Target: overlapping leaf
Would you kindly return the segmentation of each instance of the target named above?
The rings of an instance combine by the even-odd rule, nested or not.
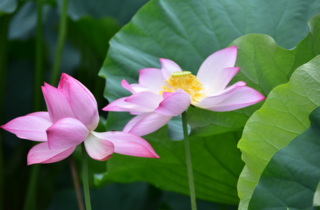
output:
[[[254,190],[265,167],[276,152],[287,145],[291,140],[306,129],[309,125],[308,116],[313,109],[320,105],[320,70],[319,72],[320,57],[318,56],[309,62],[301,66],[293,73],[289,83],[277,87],[269,94],[268,98],[262,108],[255,113],[248,121],[244,130],[243,136],[238,145],[242,152],[242,159],[245,161],[246,165],[240,177],[238,185],[238,190],[241,201],[240,205],[240,209],[246,209]]]
[[[255,189],[249,205],[248,209],[252,210],[265,209],[263,210],[283,209],[287,208],[294,209],[311,209],[313,205],[313,201],[317,186],[320,179],[320,140],[320,107],[317,107],[310,115],[311,124],[309,128],[295,138],[284,148],[276,152],[264,170],[258,184]],[[320,58],[319,56],[313,61],[313,66],[320,64]]]

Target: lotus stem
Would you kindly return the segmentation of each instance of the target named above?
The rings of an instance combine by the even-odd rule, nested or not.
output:
[[[34,93],[33,110],[36,111],[40,111],[41,109],[41,99],[42,101],[41,91],[40,87],[43,80],[42,63],[42,8],[42,4],[41,0],[37,0],[37,16],[36,49],[35,70],[34,89]],[[24,210],[32,209],[36,209],[35,194],[36,196],[37,181],[40,165],[31,165],[31,170],[29,180],[24,206]]]
[[[37,185],[37,181],[40,165],[36,164],[31,166],[31,173],[29,178],[29,182],[27,190],[26,198],[24,206],[24,210],[36,209],[36,206],[35,197]]]
[[[37,18],[36,39],[36,52],[35,59],[34,88],[33,86],[34,95],[33,110],[35,111],[39,111],[41,110],[42,100],[43,100],[42,96],[41,87],[43,80],[43,54],[42,49],[43,49],[42,45],[43,41],[43,35],[42,30],[43,32],[42,23],[42,0],[37,0]]]
[[[193,172],[191,158],[190,146],[188,133],[187,122],[187,113],[185,110],[182,114],[182,119],[184,138],[185,145],[185,149],[187,168],[188,174],[189,188],[190,192],[191,204],[192,210],[196,210],[197,209],[196,202],[195,187],[194,185]]]
[[[88,173],[88,169],[87,156],[84,143],[82,143],[82,168],[83,172],[82,174],[83,178],[83,182],[84,192],[85,198],[86,210],[91,210],[90,192],[89,191]]]
[[[75,161],[72,155],[67,159],[69,160],[69,164],[72,176],[72,178],[75,190],[77,200],[78,204],[79,210],[85,210],[84,206],[83,201],[81,190],[79,183],[78,175],[76,166]]]
[[[62,7],[60,17],[59,28],[59,32],[57,44],[54,61],[53,67],[50,80],[50,84],[54,86],[57,85],[58,80],[60,71],[59,72],[60,67],[62,52],[66,36],[67,28],[67,7],[68,1],[66,0],[62,0]]]
[[[0,108],[1,112],[0,117],[0,123],[3,124],[3,114],[4,112],[3,105],[5,89],[5,81],[7,66],[7,46],[8,40],[7,36],[8,28],[9,17],[7,15],[3,15],[0,19]],[[4,183],[5,185],[4,178],[4,173],[0,173],[0,209],[4,209]],[[1,130],[0,135],[0,171],[4,172],[4,165],[2,148],[3,140],[3,134]]]

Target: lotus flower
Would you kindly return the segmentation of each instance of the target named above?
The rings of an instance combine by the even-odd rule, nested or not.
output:
[[[218,112],[222,112],[235,110],[260,102],[266,98],[257,91],[247,86],[245,82],[241,81],[227,87],[228,84],[240,68],[234,67],[237,55],[237,47],[233,46],[216,52],[209,56],[202,64],[196,76],[192,75],[190,71],[182,71],[180,67],[174,62],[168,59],[160,58],[162,69],[151,68],[141,69],[139,72],[139,84],[134,84],[130,85],[123,79],[121,85],[133,94],[132,96],[121,98],[111,103],[102,110],[107,111],[127,111],[136,116],[127,124],[123,131],[141,136],[155,131],[167,123],[174,116],[179,115],[188,108],[190,104],[197,107]]]
[[[22,117],[16,118],[0,127],[14,134],[19,138],[42,142],[34,146],[28,153],[28,165],[38,163],[50,163],[59,161],[68,157],[80,143],[84,142],[86,150],[91,158],[102,161],[108,159],[114,152],[127,155],[143,157],[159,158],[148,142],[140,137],[129,133],[117,132],[109,132],[99,133],[94,131],[99,122],[99,117],[97,107],[97,103],[91,92],[77,80],[66,74],[62,74],[58,88],[45,83],[42,89],[47,106],[48,112],[35,112]]]

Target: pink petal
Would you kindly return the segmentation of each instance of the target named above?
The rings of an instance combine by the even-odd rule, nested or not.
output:
[[[169,122],[172,117],[172,116],[163,115],[159,113],[151,112],[153,113],[145,113],[137,116],[130,120],[125,127],[124,126],[123,132],[130,133],[135,135],[140,136],[146,135],[153,132],[157,130]]]
[[[239,70],[241,68],[239,67],[230,67],[222,70],[219,77],[218,78],[220,79],[216,79],[212,85],[211,84],[211,89],[206,90],[206,94],[209,95],[217,94],[218,93],[224,90],[231,80]]]
[[[97,106],[97,103],[94,97],[90,91],[83,85],[77,80],[70,76],[64,73],[65,74],[62,74],[59,87],[60,87],[64,90],[64,85],[66,84],[68,88],[68,94],[70,102],[71,107],[76,117],[77,118],[91,130],[94,130],[97,126],[99,122],[99,118]]]
[[[168,59],[161,58],[159,59],[162,67],[162,69],[161,69],[164,80],[166,80],[170,77],[172,73],[180,71],[182,71],[180,67],[174,62]]]
[[[155,93],[158,95],[161,90],[165,80],[162,75],[162,71],[160,69],[152,68],[147,68],[145,69],[141,69],[139,72],[139,84],[149,88]]]
[[[35,141],[47,141],[47,136],[46,131],[52,124],[50,120],[48,112],[36,112],[34,113],[28,114],[28,115],[16,118],[12,120],[6,124],[1,126],[0,127],[10,132],[16,134],[17,138],[27,139]]]
[[[113,143],[105,139],[100,139],[95,136],[91,134],[89,134],[89,136],[85,139],[84,143],[87,151],[90,157],[96,160],[102,161],[106,160],[110,158],[114,151],[114,147]]]
[[[44,96],[47,106],[51,121],[54,123],[60,119],[67,117],[72,117],[74,118],[75,116],[72,110],[69,102],[66,95],[61,91],[54,87],[46,83],[45,84],[44,88],[42,88]]]
[[[226,99],[212,107],[206,108],[206,109],[219,112],[230,111],[246,107],[259,102],[265,99],[265,97],[260,93],[254,89],[247,86],[246,86],[239,88],[232,94]]]
[[[27,161],[28,159],[28,165],[39,163],[50,163],[57,162],[66,158],[72,154],[75,148],[76,147],[72,147],[65,149],[50,150],[48,147],[48,143],[47,142],[43,142],[43,143],[38,144],[31,148],[28,154]]]
[[[133,94],[137,93],[136,92],[131,86],[124,78],[121,83],[121,86],[129,91]]]
[[[134,84],[130,85],[136,93],[143,92],[154,92],[153,90],[149,88],[144,86],[144,85],[137,84]]]
[[[122,80],[121,84],[122,86],[123,87],[129,91],[133,94],[135,94],[141,92],[147,92],[145,91],[151,92],[155,92],[150,88],[140,84],[132,84],[130,85],[126,80]]]
[[[161,95],[150,92],[140,92],[126,98],[125,101],[126,102],[140,106],[145,108],[141,111],[139,112],[151,112],[155,110],[159,105],[159,104],[163,99]]]
[[[116,100],[112,102],[105,107],[104,106],[103,111],[110,111],[125,112],[142,113],[146,112],[146,107],[139,105],[127,102],[126,99],[129,97],[125,97]]]
[[[229,97],[236,91],[240,88],[244,87],[246,84],[245,82],[241,81],[238,82],[228,87],[224,90],[220,92],[216,95],[208,96],[206,97],[202,100],[199,103],[195,104],[195,106],[206,109],[206,108],[213,107],[217,104],[221,102]]]
[[[191,96],[187,93],[184,91],[179,89],[173,93],[166,93],[162,96],[164,96],[164,100],[160,103],[159,107],[154,111],[156,112],[164,115],[173,116],[177,116],[179,115],[187,109],[191,103]]]
[[[63,149],[78,145],[78,144],[82,143],[89,133],[89,131],[85,125],[80,121],[74,118],[63,118],[58,121],[49,128],[47,130],[48,142],[49,148],[53,150],[58,149]]]
[[[159,157],[148,142],[142,138],[138,136],[128,133],[113,131],[111,132],[106,132],[102,133],[92,132],[92,134],[101,139],[105,139],[112,142],[114,145],[114,152],[121,154],[133,156],[143,157],[158,158],[160,158]]]
[[[198,72],[197,77],[200,80],[204,87],[207,93],[209,94],[214,93],[210,91],[214,91],[215,83],[220,81],[221,79],[221,73],[223,69],[230,67],[234,67],[236,61],[237,53],[237,46],[231,46],[233,47],[226,48],[218,51],[209,56],[202,64]]]

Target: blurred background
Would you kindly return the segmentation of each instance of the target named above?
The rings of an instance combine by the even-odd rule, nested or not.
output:
[[[111,37],[124,25],[129,22],[132,17],[147,0],[49,0],[24,1],[20,0],[0,0],[0,124],[2,125],[14,118],[33,112],[46,110],[40,86],[45,82],[57,86],[61,72],[67,73],[80,81],[91,90],[97,99],[101,117],[100,131],[105,131],[104,122],[107,117],[107,113],[100,110],[109,103],[103,96],[105,80],[99,77],[98,74],[106,55]],[[79,209],[74,189],[69,162],[74,160],[78,172],[79,180],[81,180],[81,155],[78,149],[73,153],[73,159],[67,159],[57,163],[32,166],[27,166],[27,153],[34,143],[30,141],[20,139],[8,132],[0,130],[0,210],[19,210],[23,209],[40,210],[68,210]],[[190,201],[189,197],[175,193],[160,190],[150,184],[139,182],[127,184],[111,183],[103,187],[94,186],[93,175],[106,172],[106,163],[89,159],[89,169],[92,205],[93,209],[124,210],[190,210]],[[198,200],[198,209],[237,209],[235,207]]]

